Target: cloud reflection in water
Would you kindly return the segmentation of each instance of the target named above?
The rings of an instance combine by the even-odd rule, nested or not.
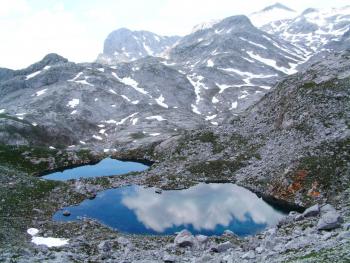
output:
[[[77,206],[73,206],[65,208],[71,212],[71,216],[65,218],[60,210],[53,216],[54,220],[65,221],[77,220],[83,216],[95,219],[122,232],[140,234],[172,234],[185,228],[196,234],[215,235],[220,235],[224,230],[228,229],[241,236],[253,234],[262,230],[268,225],[274,225],[283,215],[247,189],[231,184],[199,184],[188,189],[180,190],[165,191],[161,194],[155,193],[155,188],[145,188],[138,186],[130,186],[106,190],[98,194],[94,200],[86,200]]]
[[[175,226],[188,225],[192,225],[195,230],[214,230],[219,225],[227,227],[232,220],[247,221],[251,219],[257,224],[275,224],[282,215],[274,210],[274,209],[253,193],[246,189],[233,184],[200,184],[185,190],[177,191],[165,191],[160,195],[154,193],[154,189],[136,188],[135,194],[129,195],[125,195],[122,199],[122,203],[127,207],[135,212],[137,219],[147,227],[158,232],[164,232],[164,230]]]

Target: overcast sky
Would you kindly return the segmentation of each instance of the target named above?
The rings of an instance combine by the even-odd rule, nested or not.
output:
[[[204,21],[240,14],[250,14],[276,2],[275,0],[134,0],[0,0],[0,67],[5,67],[17,69],[25,67],[39,60],[48,53],[55,52],[75,62],[93,61],[102,50],[104,38],[112,31],[121,27],[125,27],[135,30],[148,30],[163,35],[184,35],[190,32],[193,26]],[[341,7],[349,4],[349,0],[282,0],[278,2],[298,11],[301,11],[309,7],[321,8],[336,7]]]

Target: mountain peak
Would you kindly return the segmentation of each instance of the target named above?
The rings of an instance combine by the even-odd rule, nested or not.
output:
[[[275,9],[281,9],[287,11],[294,12],[296,11],[282,4],[277,2],[278,3],[276,3],[272,5],[268,6],[261,10],[263,12],[269,11]]]
[[[279,3],[276,3],[276,4],[266,7],[260,11],[251,14],[249,17],[254,25],[258,27],[260,27],[271,22],[282,20],[289,19],[296,17],[297,13],[297,12],[290,8]]]
[[[132,61],[148,56],[162,56],[163,52],[164,52],[171,47],[178,41],[179,37],[175,36],[167,37],[169,36],[163,36],[147,31],[142,30],[136,31],[125,28],[119,28],[119,29],[112,31],[107,37],[104,43],[103,53],[98,56],[97,62],[104,64],[114,64],[120,62],[127,62]]]
[[[47,64],[53,64],[61,62],[65,62],[69,61],[65,58],[55,53],[50,53],[46,55],[41,61],[42,63]]]
[[[240,27],[253,27],[253,26],[250,20],[247,16],[243,15],[235,15],[237,16],[232,16],[224,19],[219,23],[222,24],[228,24],[233,26],[237,28]]]

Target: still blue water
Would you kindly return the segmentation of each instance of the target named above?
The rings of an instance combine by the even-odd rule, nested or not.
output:
[[[70,221],[85,217],[95,219],[104,224],[124,233],[143,234],[172,234],[183,229],[189,229],[193,234],[220,235],[227,229],[240,236],[245,236],[255,234],[270,225],[275,225],[283,215],[253,193],[246,189],[233,184],[199,184],[186,190],[178,190],[164,191],[160,194],[155,193],[155,188],[145,188],[138,186],[131,186],[107,190],[99,193],[94,200],[85,200],[80,205],[63,208],[71,212],[70,217],[64,217],[61,210],[54,215],[53,219],[59,221]]]
[[[64,181],[72,179],[87,178],[107,176],[116,175],[120,175],[125,174],[131,172],[139,172],[145,170],[149,168],[149,166],[136,162],[125,161],[121,161],[109,158],[106,158],[96,164],[92,165],[86,165],[70,169],[67,169],[62,172],[57,172],[53,173],[43,176],[44,179]]]

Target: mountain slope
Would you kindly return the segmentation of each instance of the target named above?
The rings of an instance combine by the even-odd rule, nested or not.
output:
[[[182,38],[176,46],[170,50],[167,64],[186,73],[194,87],[197,98],[193,108],[195,113],[209,116],[216,113],[219,117],[223,111],[240,112],[256,101],[272,87],[277,79],[287,74],[295,73],[295,67],[305,60],[303,51],[288,43],[272,36],[254,27],[246,16],[234,16],[225,19],[207,28],[195,32]]]
[[[115,67],[102,66],[98,64],[77,64],[60,60],[55,64],[49,64],[45,59],[24,70],[12,72],[13,77],[0,82],[0,102],[2,129],[0,136],[0,141],[6,144],[9,137],[13,136],[12,144],[26,144],[41,143],[35,138],[29,138],[23,137],[23,130],[34,129],[40,129],[60,138],[56,143],[68,146],[89,144],[107,148],[116,148],[126,144],[130,146],[134,145],[147,144],[166,138],[184,129],[189,129],[203,124],[204,120],[193,113],[190,108],[190,101],[195,100],[195,95],[187,78],[179,72],[164,65],[154,58],[150,58],[128,64],[119,64]]]
[[[300,15],[292,19],[272,22],[260,28],[269,33],[279,37],[295,45],[304,50],[311,55],[322,50],[328,42],[339,40],[350,28],[350,5],[343,8],[337,8],[323,10],[313,9],[311,8],[306,10]]]
[[[166,188],[168,184],[177,183],[169,179],[164,171],[177,171],[170,176],[177,178],[179,182],[188,181],[192,182],[203,181],[210,182],[214,181],[233,182],[246,186],[266,195],[305,206],[318,202],[339,202],[350,184],[349,174],[350,170],[350,106],[349,102],[350,98],[349,82],[350,78],[350,50],[336,55],[332,54],[303,72],[285,78],[279,82],[274,90],[264,96],[259,102],[248,109],[245,114],[232,119],[229,125],[225,124],[215,129],[210,128],[195,132],[189,132],[181,138],[173,139],[172,143],[165,142],[158,148],[164,159],[163,163],[156,169],[151,172],[154,177],[159,178],[159,184]],[[183,157],[183,161],[179,162],[179,156]]]

